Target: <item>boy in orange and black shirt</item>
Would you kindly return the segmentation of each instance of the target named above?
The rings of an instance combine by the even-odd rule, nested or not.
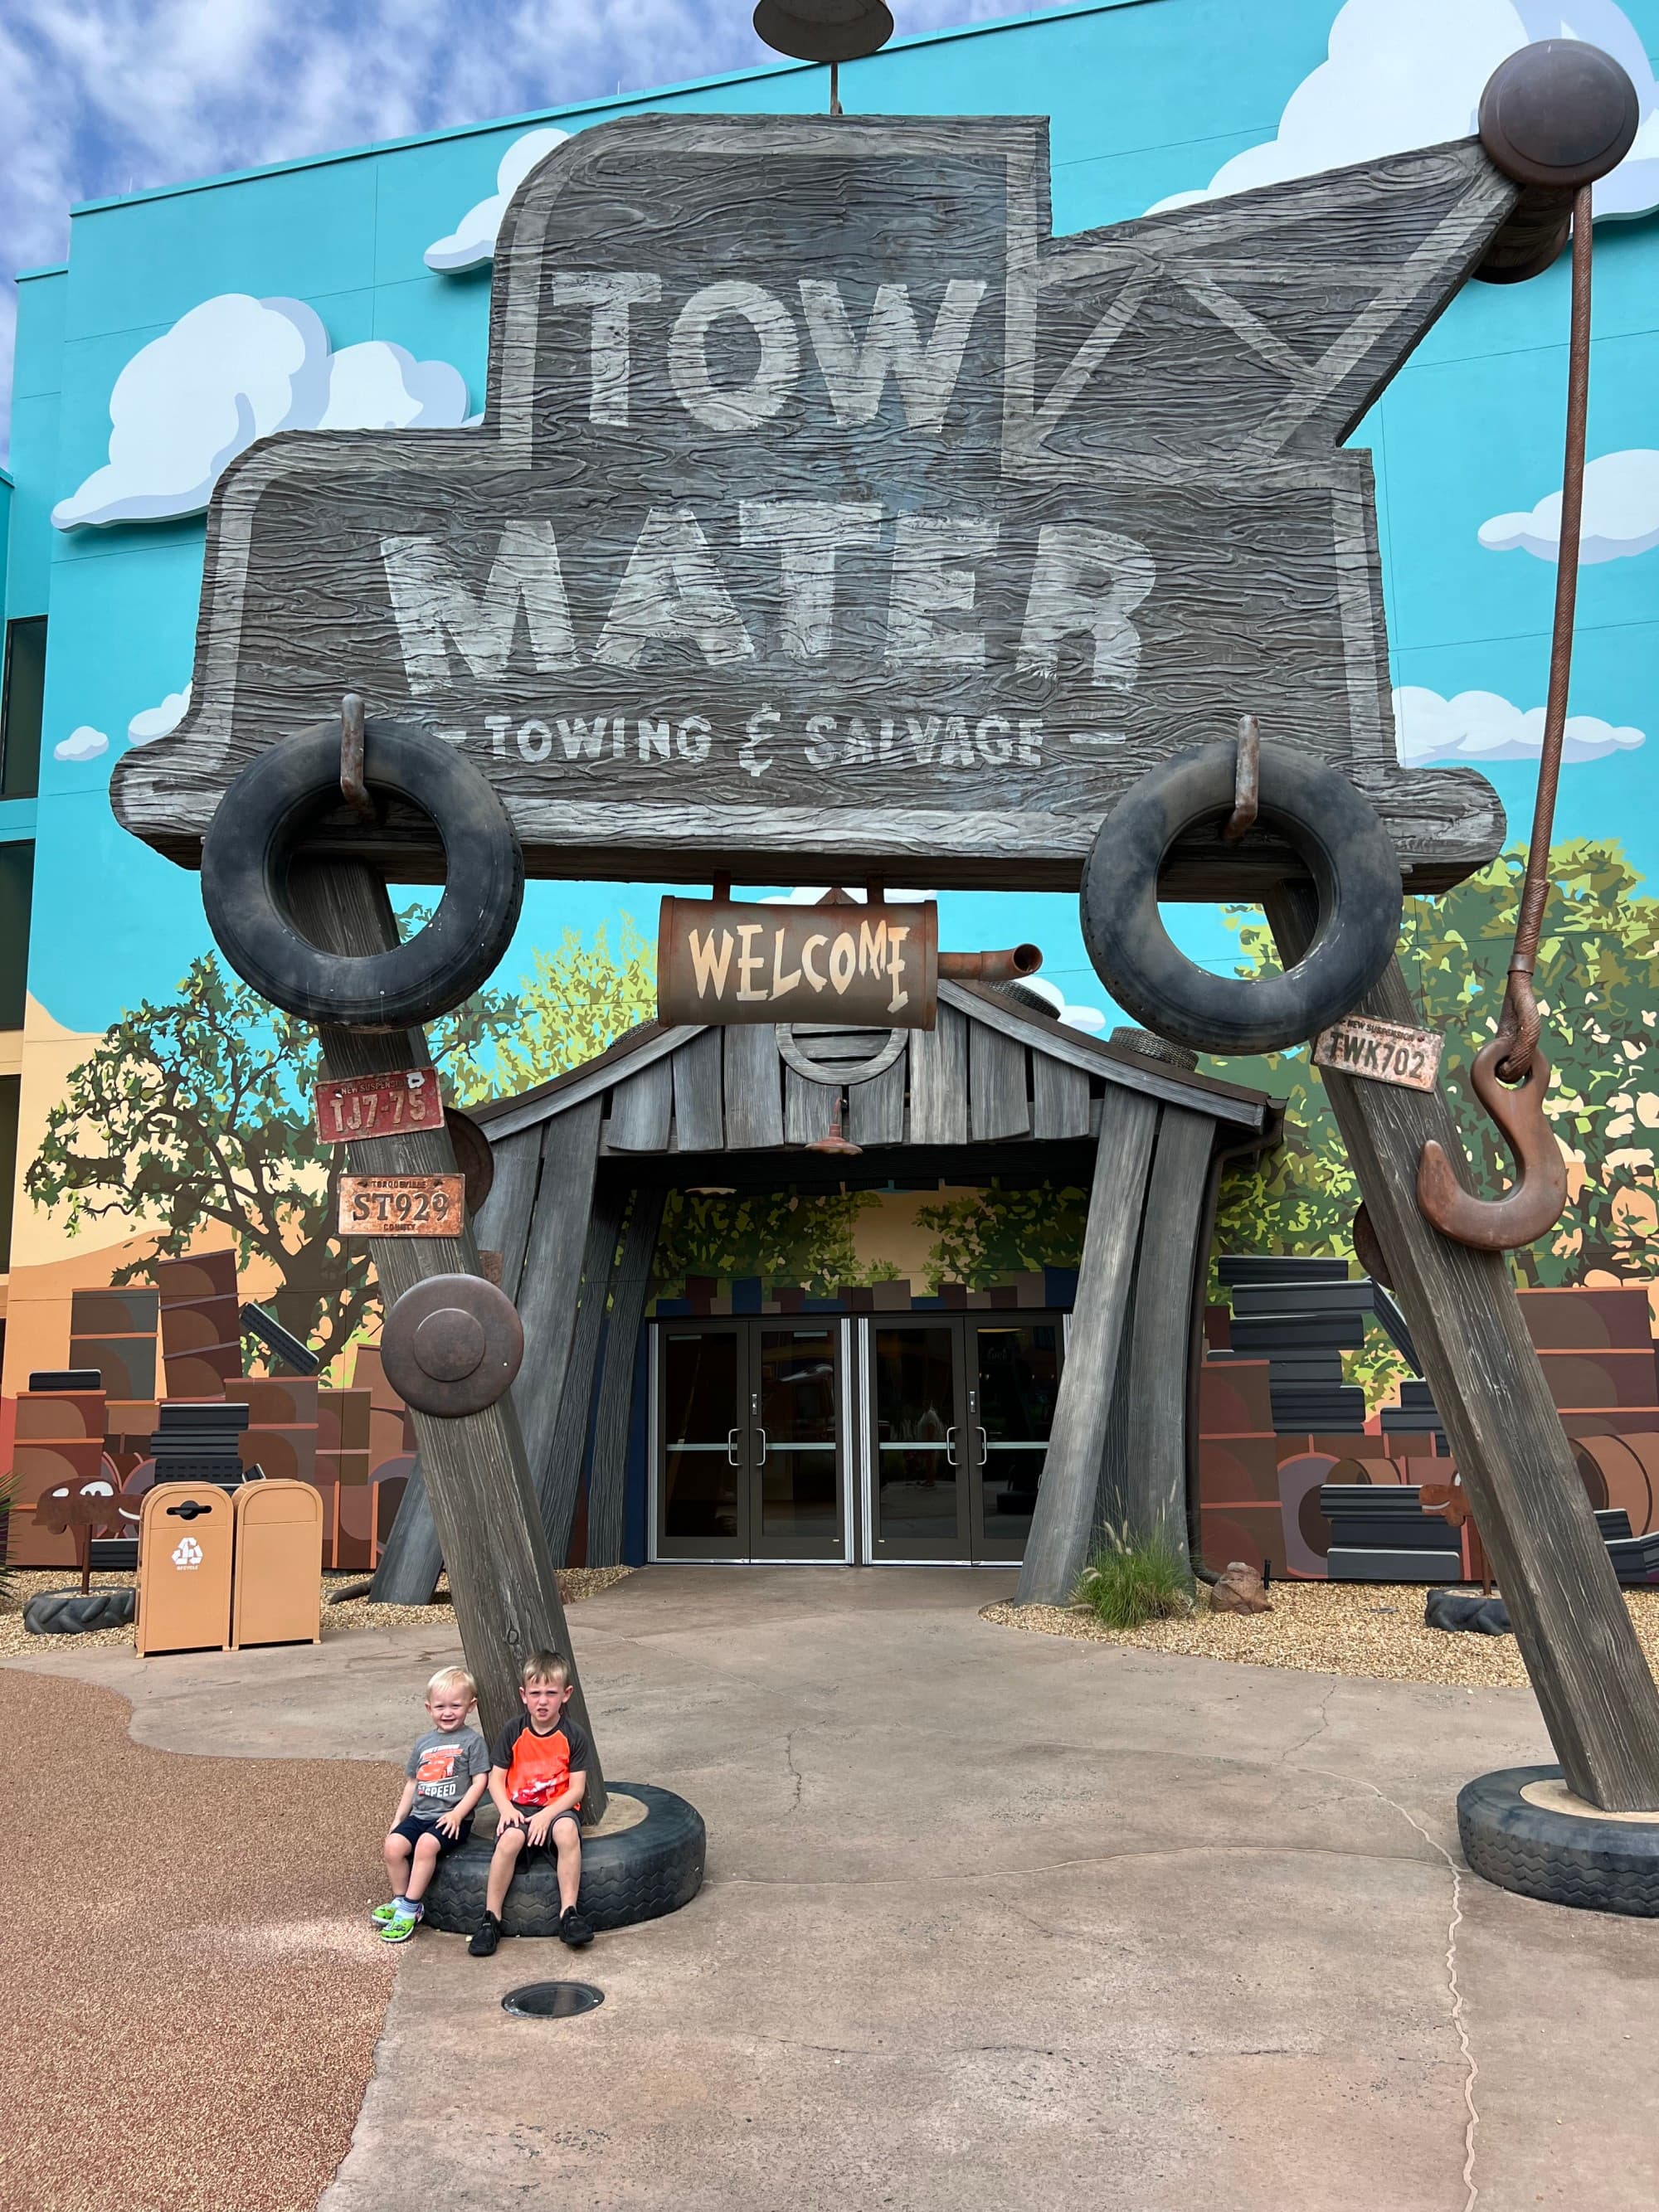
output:
[[[572,1692],[568,1662],[561,1654],[538,1650],[526,1660],[520,1673],[520,1694],[526,1711],[503,1728],[493,1749],[489,1790],[498,1813],[497,1837],[488,1875],[485,1914],[468,1946],[471,1956],[489,1956],[496,1949],[506,1896],[522,1856],[530,1851],[550,1852],[556,1858],[562,1911],[557,1931],[564,1943],[576,1948],[592,1942],[594,1930],[577,1907],[580,1869],[580,1808],[590,1753],[585,1730],[565,1712]]]

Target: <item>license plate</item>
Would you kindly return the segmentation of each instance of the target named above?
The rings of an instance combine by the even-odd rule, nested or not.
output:
[[[320,1082],[315,1088],[314,1100],[317,1137],[326,1146],[442,1127],[445,1111],[436,1069],[426,1066],[365,1077]]]
[[[342,1176],[339,1188],[338,1234],[346,1237],[459,1237],[464,1220],[464,1178],[459,1174]]]
[[[1443,1042],[1439,1035],[1371,1018],[1351,1015],[1321,1033],[1314,1042],[1314,1064],[1354,1076],[1426,1092],[1435,1088]]]

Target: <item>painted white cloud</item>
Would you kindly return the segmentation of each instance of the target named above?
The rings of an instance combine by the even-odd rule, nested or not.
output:
[[[1636,556],[1659,545],[1659,449],[1630,449],[1601,455],[1586,465],[1580,553],[1581,566]],[[1478,533],[1481,545],[1499,553],[1519,549],[1546,561],[1558,558],[1562,496],[1558,490],[1540,500],[1529,511],[1500,514],[1483,522]]]
[[[544,155],[571,135],[555,128],[542,128],[526,133],[509,145],[498,167],[495,192],[467,210],[453,232],[432,242],[424,253],[425,264],[437,272],[455,273],[488,264],[493,260],[498,233],[507,206],[518,186]]]
[[[1402,765],[1413,768],[1435,760],[1481,763],[1513,760],[1536,760],[1540,750],[1544,720],[1543,707],[1523,711],[1499,695],[1480,690],[1462,691],[1449,700],[1425,687],[1405,686],[1394,690],[1398,756]],[[1565,726],[1562,758],[1566,765],[1583,763],[1636,749],[1644,743],[1644,732],[1631,726],[1615,726],[1590,716],[1570,716]]]
[[[1638,216],[1659,206],[1659,87],[1641,39],[1616,0],[1346,0],[1332,24],[1326,59],[1297,86],[1283,112],[1275,137],[1230,158],[1204,189],[1165,198],[1149,213],[1215,198],[1472,134],[1483,87],[1499,62],[1527,44],[1547,38],[1572,38],[1601,47],[1621,64],[1636,86],[1642,117],[1637,141],[1620,167],[1595,187],[1596,216]]]
[[[190,702],[191,687],[188,683],[183,690],[167,695],[158,705],[141,711],[130,720],[127,732],[129,741],[135,745],[147,744],[169,733],[183,719]]]
[[[830,886],[798,886],[785,893],[773,894],[762,898],[757,903],[772,905],[782,904],[813,906],[822,902]],[[887,889],[884,895],[887,902],[911,902],[936,899],[937,891],[917,889]],[[866,894],[863,889],[845,887],[847,896],[858,904],[866,902]]]
[[[106,733],[90,726],[82,725],[78,726],[53,747],[54,758],[60,762],[80,763],[97,758],[109,750],[109,740]]]
[[[1048,1002],[1060,1024],[1087,1033],[1095,1034],[1103,1031],[1106,1026],[1106,1016],[1100,1009],[1067,1003],[1062,990],[1047,978],[1038,976],[1023,979],[1024,988]]]
[[[52,520],[60,530],[181,516],[202,512],[224,466],[258,438],[283,428],[454,428],[468,415],[465,379],[446,362],[418,362],[401,347],[378,339],[333,351],[316,313],[299,301],[226,293],[204,301],[137,352],[122,370],[111,393],[108,460],[53,509]]]

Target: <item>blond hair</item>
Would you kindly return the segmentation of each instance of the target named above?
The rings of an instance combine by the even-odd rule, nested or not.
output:
[[[476,1684],[473,1677],[465,1668],[452,1665],[440,1668],[430,1679],[426,1688],[426,1701],[429,1704],[439,1692],[445,1690],[465,1691],[469,1705],[476,1701]]]
[[[521,1667],[520,1680],[521,1687],[551,1682],[562,1686],[570,1683],[572,1672],[569,1661],[562,1654],[552,1650],[538,1650],[531,1653]]]

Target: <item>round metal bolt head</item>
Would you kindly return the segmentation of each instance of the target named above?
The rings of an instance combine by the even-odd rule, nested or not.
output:
[[[455,1382],[472,1373],[481,1364],[487,1348],[484,1330],[475,1316],[454,1306],[445,1306],[428,1315],[413,1332],[413,1353],[424,1371],[436,1382]]]
[[[1504,173],[1519,183],[1570,190],[1606,176],[1622,161],[1633,143],[1640,119],[1638,98],[1631,79],[1617,61],[1600,48],[1577,40],[1555,39],[1534,42],[1507,58],[1492,75],[1481,97],[1478,121],[1479,135],[1491,159]]]

